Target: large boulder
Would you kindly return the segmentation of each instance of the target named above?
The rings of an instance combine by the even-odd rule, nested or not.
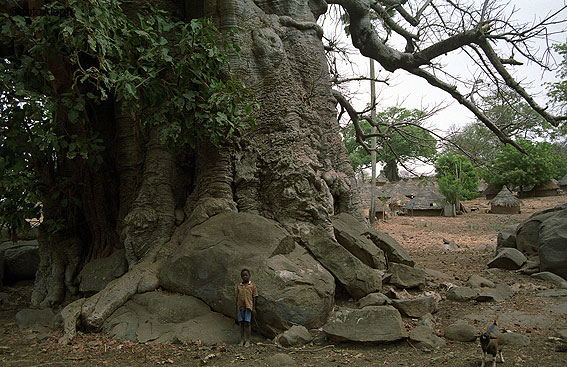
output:
[[[279,344],[285,347],[298,347],[306,344],[312,341],[313,337],[309,331],[303,326],[299,325],[295,325],[278,336],[277,340]]]
[[[375,243],[384,253],[386,257],[388,263],[398,263],[403,264],[409,266],[414,266],[415,262],[411,258],[408,252],[394,239],[386,233],[382,232],[372,229],[367,229],[363,234]]]
[[[316,227],[307,235],[302,238],[305,245],[308,249],[323,266],[333,274],[351,296],[357,299],[361,298],[371,293],[381,290],[382,286],[382,273],[378,270],[372,268],[366,265],[337,242],[331,236],[326,230],[320,227]]]
[[[518,228],[518,223],[509,225],[502,228],[498,235],[497,240],[497,251],[503,248],[516,248],[516,235]]]
[[[16,246],[8,248],[4,251],[4,278],[13,281],[19,280],[34,279],[39,263],[39,249],[36,241],[27,241],[23,244],[19,244]]]
[[[335,282],[333,276],[304,249],[296,243],[278,223],[260,216],[247,213],[226,212],[214,216],[203,223],[192,228],[171,257],[165,260],[159,275],[161,286],[165,289],[193,296],[203,300],[214,310],[230,317],[235,317],[235,287],[241,281],[240,272],[243,267],[251,270],[251,279],[259,289],[258,307],[258,323],[267,327],[265,331],[275,335],[279,331],[283,331],[291,324],[303,325],[309,328],[319,327],[325,322],[334,302]]]
[[[79,291],[85,293],[96,293],[103,289],[108,283],[124,274],[128,269],[128,264],[125,255],[124,250],[120,250],[105,258],[96,259],[86,264],[78,276],[79,284]]]
[[[390,342],[402,339],[407,337],[407,332],[403,324],[400,313],[393,306],[370,306],[360,309],[340,308],[331,314],[327,322],[322,329],[328,334],[330,338],[340,341],[371,342]]]
[[[558,213],[567,211],[567,204],[563,204],[540,212],[535,213],[526,220],[518,225],[518,229],[516,235],[516,248],[528,256],[538,255],[539,247],[541,243],[539,239],[540,233],[540,227],[542,223],[558,214]]]
[[[425,285],[426,279],[426,275],[425,271],[402,264],[395,263],[391,263],[390,268],[391,276],[388,282],[400,288],[413,288],[420,287]]]
[[[386,262],[384,253],[377,245],[362,234],[368,229],[354,217],[346,213],[342,213],[332,217],[332,222],[334,230],[334,234],[337,241],[351,253],[365,264],[373,268],[380,269],[386,269]]]
[[[538,251],[540,263],[541,271],[548,271],[556,274],[567,280],[567,209],[559,211],[554,215],[543,221],[540,227],[539,238],[539,246]]]
[[[191,296],[155,291],[135,295],[106,319],[103,325],[103,330],[111,335],[121,338],[143,343],[150,342],[162,343],[167,342],[188,342],[200,340],[205,343],[237,343],[240,336],[239,328],[232,319],[212,311],[203,301]]]

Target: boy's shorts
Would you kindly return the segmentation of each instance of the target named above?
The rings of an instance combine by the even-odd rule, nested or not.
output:
[[[249,323],[251,322],[252,314],[251,310],[247,308],[243,308],[237,311],[237,319],[239,323],[241,322],[245,322]]]

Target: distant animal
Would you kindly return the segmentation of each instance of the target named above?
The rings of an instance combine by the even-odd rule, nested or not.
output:
[[[502,363],[504,362],[502,351],[502,346],[499,340],[500,333],[498,329],[498,317],[497,315],[493,323],[487,330],[487,331],[480,336],[480,340],[482,351],[482,362],[481,367],[485,366],[486,359],[486,355],[488,354],[492,355],[492,367],[496,367],[496,358],[498,354]]]

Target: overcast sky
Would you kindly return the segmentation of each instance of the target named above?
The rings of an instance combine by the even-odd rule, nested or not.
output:
[[[378,105],[380,109],[398,105],[408,108],[420,108],[429,107],[442,103],[449,106],[430,119],[430,126],[446,132],[450,126],[454,124],[460,126],[475,120],[474,115],[467,109],[456,102],[446,93],[429,85],[427,82],[404,71],[397,71],[393,74],[383,71],[379,65],[375,62],[378,79],[390,75],[390,81],[388,86],[378,84]],[[545,104],[545,82],[556,81],[556,72],[545,72],[538,66],[528,62],[519,55],[515,55],[516,59],[526,64],[510,69],[523,86],[531,92],[541,104]],[[567,0],[509,0],[509,9],[515,6],[516,11],[513,18],[522,23],[531,23],[536,22],[564,6]],[[475,70],[467,58],[457,53],[453,53],[441,60],[452,72],[456,71],[468,76]],[[350,83],[349,90],[360,92],[353,103],[359,109],[363,109],[370,101],[370,91],[369,82]],[[345,72],[354,69],[354,75],[369,75],[369,60],[359,54],[353,60],[355,65],[342,66]],[[551,43],[563,43],[567,41],[567,33],[563,33],[550,37]],[[548,47],[543,40],[537,40],[533,44],[543,52]],[[418,172],[424,173],[432,169],[424,167]],[[567,11],[561,13],[562,20],[567,18]],[[326,22],[325,27],[325,33],[331,30]],[[549,31],[556,31],[565,27],[562,26]],[[559,56],[555,55],[557,62],[561,61]]]

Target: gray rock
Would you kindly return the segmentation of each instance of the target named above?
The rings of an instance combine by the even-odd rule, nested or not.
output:
[[[567,297],[567,290],[565,289],[550,289],[543,291],[536,294],[536,296],[541,297],[547,297],[556,298]]]
[[[400,313],[393,306],[369,306],[362,309],[355,309],[341,308],[332,313],[323,328],[329,337],[341,341],[370,342],[389,342],[404,339],[407,335]]]
[[[467,281],[467,285],[472,288],[478,288],[485,287],[494,288],[495,286],[494,282],[477,275],[471,275]]]
[[[507,333],[503,333],[499,334],[498,338],[499,342],[503,345],[524,346],[528,346],[530,343],[530,338],[524,335],[512,332],[505,332]]]
[[[268,366],[278,367],[276,366],[295,366],[296,364],[295,360],[289,355],[284,353],[277,353],[267,358],[266,359]]]
[[[294,325],[283,333],[279,335],[277,339],[280,345],[287,347],[298,347],[306,344],[312,341],[313,338],[309,331],[304,326]]]
[[[4,277],[5,279],[14,281],[19,280],[34,279],[39,263],[39,251],[37,245],[17,245],[19,246],[9,248],[4,251]]]
[[[479,290],[466,287],[452,287],[447,293],[447,299],[459,302],[464,302],[476,299],[479,294]]]
[[[560,329],[559,331],[558,329],[556,336],[564,341],[567,341],[567,329]]]
[[[366,236],[376,244],[384,253],[387,259],[388,263],[396,263],[403,264],[409,266],[414,266],[415,263],[412,259],[408,252],[394,239],[386,233],[382,232],[373,229],[369,229],[363,234]]]
[[[540,273],[535,273],[530,276],[533,278],[539,279],[551,282],[558,288],[565,289],[567,289],[567,280],[553,273],[549,272],[538,272]]]
[[[437,349],[446,346],[446,342],[441,338],[437,336],[432,328],[424,325],[420,325],[410,331],[409,336],[410,340],[416,342],[418,346],[421,346],[432,349]]]
[[[558,275],[567,280],[567,209],[556,212],[556,214],[541,223],[539,235],[539,243],[538,254],[542,271],[548,271]]]
[[[513,296],[514,292],[510,286],[506,284],[498,284],[495,288],[481,289],[478,295],[475,300],[479,302],[501,302],[505,300],[509,299]]]
[[[239,339],[239,327],[235,324],[234,320],[212,311],[204,302],[196,298],[189,296],[164,292],[155,291],[135,295],[106,319],[103,325],[103,330],[113,336],[138,342],[188,342],[200,340],[205,343],[236,343]]]
[[[15,316],[17,325],[20,329],[38,326],[53,327],[55,323],[55,315],[51,309],[21,309]]]
[[[320,327],[325,321],[334,301],[335,280],[331,274],[325,269],[304,249],[292,240],[286,231],[276,222],[257,215],[246,213],[225,212],[214,216],[202,224],[193,227],[188,235],[184,238],[172,257],[166,260],[159,275],[161,287],[170,291],[194,296],[206,302],[212,309],[234,319],[234,307],[235,287],[240,281],[240,270],[248,267],[251,271],[251,279],[259,289],[258,306],[258,323],[263,326],[267,325],[265,332],[274,335],[274,330],[286,330],[290,323],[313,328]]]
[[[389,283],[401,288],[412,288],[419,287],[425,285],[426,274],[423,270],[415,268],[402,264],[395,263],[391,263],[389,271],[392,273]]]
[[[386,259],[383,251],[379,248],[370,240],[366,237],[362,235],[368,228],[360,223],[356,218],[346,213],[342,213],[331,218],[334,230],[334,234],[337,241],[351,253],[365,264],[373,268],[380,269],[386,269]]]
[[[124,274],[128,269],[128,264],[123,250],[120,250],[105,258],[96,259],[86,264],[80,273],[78,279],[80,283],[79,286],[79,291],[85,293],[98,292],[103,289],[108,283]]]
[[[471,342],[475,340],[479,334],[478,330],[473,326],[462,321],[449,325],[446,329],[444,335],[447,339],[456,341],[467,342]]]
[[[519,226],[516,222],[516,224],[509,225],[502,228],[499,233],[497,239],[497,251],[504,248],[516,248],[516,234]]]
[[[433,296],[424,296],[410,299],[392,300],[392,304],[395,308],[399,310],[401,314],[410,317],[418,318],[419,317],[436,312],[438,310],[438,306],[437,302]]]
[[[320,227],[316,227],[311,233],[303,237],[303,241],[308,249],[323,266],[334,275],[337,280],[342,284],[350,295],[356,299],[361,298],[371,293],[378,291],[382,288],[382,278],[381,274],[378,270],[371,268],[360,261],[331,237],[329,233]]]
[[[368,306],[380,306],[384,305],[391,304],[391,300],[385,295],[381,293],[372,293],[358,300],[357,305],[360,309],[361,308]]]
[[[526,256],[518,250],[513,248],[504,248],[498,254],[495,258],[488,263],[488,268],[497,268],[509,270],[516,270],[521,268],[521,267],[527,260]]]
[[[432,269],[424,268],[425,273],[426,273],[428,278],[436,280],[440,280],[445,281],[454,279],[455,278],[451,276],[442,272]]]

